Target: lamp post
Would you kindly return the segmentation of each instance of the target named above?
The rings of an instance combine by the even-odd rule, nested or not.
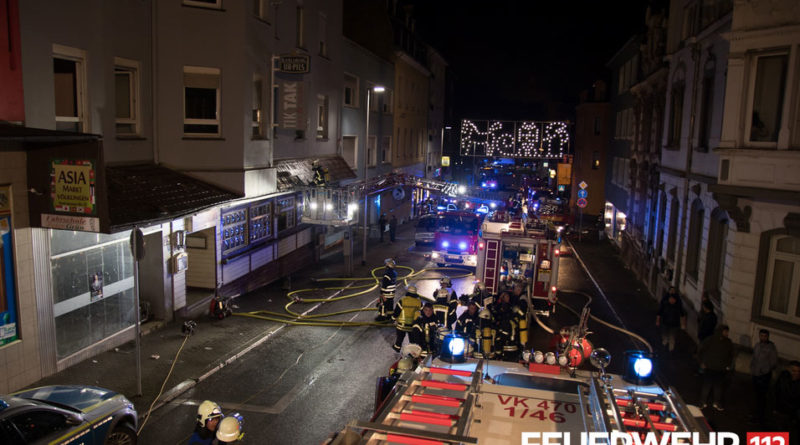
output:
[[[444,134],[445,130],[449,130],[453,128],[452,127],[443,125],[441,129],[440,149],[439,156],[443,156],[444,154]],[[426,177],[428,177],[427,172],[427,162],[426,165]]]
[[[367,89],[366,108],[366,119],[363,160],[362,164],[363,170],[364,192],[364,225],[363,234],[362,257],[362,266],[366,264],[367,249],[368,229],[368,194],[366,185],[368,177],[367,170],[367,164],[369,137],[370,107],[371,93],[381,93],[385,91],[385,87],[377,85]],[[383,228],[379,228],[381,231]]]

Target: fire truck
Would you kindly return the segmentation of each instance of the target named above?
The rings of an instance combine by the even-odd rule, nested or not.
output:
[[[456,265],[474,268],[477,264],[479,241],[479,230],[482,217],[475,213],[464,211],[441,212],[437,217],[437,227],[433,249],[430,258],[441,267],[447,265]]]
[[[524,220],[520,218],[510,218],[505,212],[497,211],[482,223],[476,261],[476,275],[485,285],[488,294],[497,294],[500,282],[516,278],[522,278],[529,284],[528,293],[531,297],[531,307],[546,316],[552,308],[556,298],[558,270],[560,256],[559,245],[554,233],[548,229],[547,225],[536,220]]]
[[[639,443],[670,443],[667,434],[681,433],[687,438],[697,433],[697,443],[716,443],[700,409],[685,402],[674,389],[654,384],[652,359],[645,353],[631,351],[624,356],[625,370],[623,374],[606,373],[611,357],[605,349],[592,350],[588,358],[595,370],[577,369],[568,360],[563,362],[553,356],[543,357],[531,352],[520,362],[507,362],[463,357],[458,348],[458,338],[453,336],[453,342],[445,343],[439,357],[431,356],[412,368],[396,375],[392,389],[380,399],[376,398],[377,407],[370,421],[354,420],[325,443],[331,445],[372,444],[496,444],[559,444],[618,443],[621,436],[630,439],[636,435]]]

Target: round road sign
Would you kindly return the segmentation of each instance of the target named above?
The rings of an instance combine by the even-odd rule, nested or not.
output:
[[[587,190],[583,189],[581,189],[577,191],[577,197],[580,198],[587,198],[588,194]]]
[[[579,198],[577,201],[577,206],[581,208],[585,208],[587,205],[587,200],[584,198]]]

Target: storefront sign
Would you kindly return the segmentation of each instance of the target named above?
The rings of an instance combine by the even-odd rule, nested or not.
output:
[[[95,174],[93,163],[88,160],[72,160],[58,159],[52,161],[51,178],[51,190],[52,210],[57,212],[91,214],[95,214]]]
[[[281,79],[277,79],[279,89],[278,116],[280,128],[304,130],[306,126],[304,90],[304,85],[302,81],[289,81]]]
[[[449,167],[450,165],[450,157],[448,156],[442,156],[441,161],[441,166],[445,167]]]
[[[46,214],[41,214],[41,227],[46,228],[92,232],[100,232],[100,225],[99,218],[91,217],[83,217],[62,215]]]
[[[18,338],[16,300],[16,292],[14,266],[14,260],[12,244],[13,227],[11,217],[11,186],[2,186],[0,190],[0,346],[14,341]]]
[[[282,72],[286,73],[301,74],[310,72],[310,57],[307,55],[280,55],[277,69]]]

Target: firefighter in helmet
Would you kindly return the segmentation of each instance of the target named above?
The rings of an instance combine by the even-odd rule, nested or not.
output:
[[[493,348],[496,354],[501,356],[502,360],[511,361],[515,361],[519,351],[518,342],[518,332],[517,318],[510,303],[510,293],[504,292],[493,306],[494,308],[493,315],[495,330],[495,336]]]
[[[412,331],[414,322],[420,314],[421,308],[421,302],[415,285],[408,285],[405,296],[400,299],[394,309],[393,318],[395,323],[396,333],[396,340],[392,348],[399,352],[405,339],[406,335]]]
[[[326,174],[326,169],[321,166],[318,160],[314,160],[312,164],[313,176],[313,184],[316,186],[325,186],[327,181]]]
[[[211,445],[214,440],[216,431],[223,415],[220,406],[213,401],[205,400],[198,406],[195,429],[189,440],[189,445]]]
[[[228,416],[224,417],[220,423],[216,433],[216,437],[219,444],[231,443],[240,441],[244,435],[242,431],[243,423],[243,418],[239,413],[235,413]]]
[[[472,351],[476,351],[478,348],[480,335],[479,330],[480,323],[479,312],[479,307],[475,300],[470,300],[467,304],[467,310],[462,313],[458,318],[456,324],[456,332],[470,341],[473,345]]]
[[[380,288],[380,297],[377,306],[379,315],[375,317],[375,321],[381,322],[389,320],[393,313],[394,307],[394,296],[397,284],[397,274],[395,269],[396,265],[395,261],[388,257],[385,261],[384,275],[382,276]]]
[[[426,355],[435,352],[435,344],[437,332],[437,319],[433,311],[433,304],[425,302],[421,314],[414,322],[410,338],[411,342],[418,345],[422,348],[422,355]]]
[[[481,310],[487,307],[493,303],[494,299],[492,295],[488,292],[484,283],[479,281],[474,284],[473,292],[470,297],[470,300],[475,302],[478,306],[479,310]]]
[[[496,331],[495,331],[493,323],[492,314],[489,308],[484,308],[478,312],[478,326],[476,330],[476,341],[478,346],[472,355],[476,358],[493,358],[494,354],[493,348]]]
[[[435,292],[434,297],[435,301],[433,307],[434,312],[436,315],[439,325],[444,327],[450,329],[456,320],[456,311],[458,307],[458,298],[456,292],[452,288],[452,283],[450,277],[443,277],[440,281],[440,288]]]

